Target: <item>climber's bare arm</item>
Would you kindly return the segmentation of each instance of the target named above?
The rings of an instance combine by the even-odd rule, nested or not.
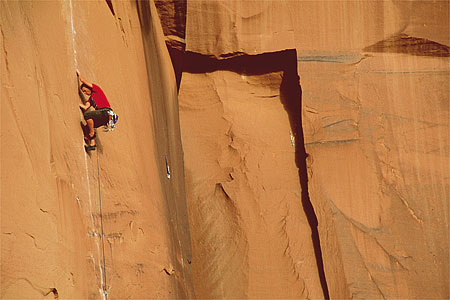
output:
[[[88,101],[84,104],[79,104],[80,108],[82,108],[85,112],[88,108],[89,110],[89,108],[91,105],[89,101]]]
[[[91,88],[94,87],[91,85],[93,84],[89,82],[84,78],[82,77],[78,70],[77,69],[77,74],[81,82],[85,84]]]

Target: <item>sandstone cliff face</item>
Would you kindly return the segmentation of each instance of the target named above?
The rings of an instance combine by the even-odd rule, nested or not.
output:
[[[323,297],[315,258],[310,226],[305,212],[302,207],[302,192],[296,162],[295,130],[290,124],[294,117],[286,112],[295,96],[299,96],[298,78],[295,71],[291,75],[284,65],[274,65],[259,73],[251,69],[244,74],[237,70],[224,68],[205,73],[183,73],[180,91],[181,124],[186,167],[186,179],[193,245],[193,278],[202,278],[202,282],[194,280],[197,296],[207,298],[319,298]],[[248,67],[264,63],[264,57],[259,57],[257,62],[245,57],[241,62]],[[296,58],[288,52],[272,57],[279,63],[286,61],[285,57]],[[296,88],[298,93],[288,94]],[[200,62],[191,67],[205,64]]]
[[[449,167],[449,5],[447,1],[243,1],[180,0],[154,1],[4,1],[0,2],[1,64],[1,297],[6,299],[67,298],[77,299],[232,298],[354,298],[449,299],[449,272],[448,231]],[[99,153],[84,154],[75,73],[77,67],[86,78],[101,86],[120,118],[118,129],[111,133],[99,132]]]
[[[179,94],[181,127],[185,159],[187,197],[193,248],[193,269],[195,290],[200,298],[320,298],[328,295],[332,298],[422,298],[445,299],[449,297],[448,285],[449,113],[449,2],[359,1],[206,1],[186,1],[186,50]],[[298,69],[300,93],[292,82],[297,74],[291,68]]]
[[[1,125],[1,295],[2,299],[24,298],[104,299],[103,288],[113,298],[184,298],[193,297],[190,285],[190,245],[184,201],[183,165],[179,134],[175,79],[156,12],[144,15],[146,24],[143,39],[138,11],[142,14],[154,8],[152,2],[137,6],[136,2],[113,1],[114,16],[106,1],[85,2],[67,1],[1,1]],[[118,127],[113,133],[98,132],[99,153],[85,154],[84,150],[75,71],[77,67],[88,80],[101,86],[120,119]],[[167,179],[165,157],[170,167],[171,177]],[[145,58],[143,40],[148,53]],[[105,235],[102,244],[102,226]]]

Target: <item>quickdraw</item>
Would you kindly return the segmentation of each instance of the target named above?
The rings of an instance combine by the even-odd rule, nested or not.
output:
[[[104,127],[104,131],[107,132],[112,131],[116,128],[118,120],[118,115],[114,113],[115,112],[111,109],[109,109],[108,112],[109,119],[107,124]]]

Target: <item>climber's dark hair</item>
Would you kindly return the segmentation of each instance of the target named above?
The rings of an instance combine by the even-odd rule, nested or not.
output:
[[[87,88],[92,91],[92,87],[91,87],[84,83],[82,83],[80,87],[81,90],[83,87]]]

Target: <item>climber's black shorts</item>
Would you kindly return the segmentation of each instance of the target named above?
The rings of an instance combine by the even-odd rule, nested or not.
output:
[[[85,120],[92,119],[94,122],[94,128],[99,128],[97,127],[103,126],[107,124],[109,120],[109,116],[108,111],[111,109],[107,108],[102,108],[102,109],[90,111],[85,112],[84,115]]]

